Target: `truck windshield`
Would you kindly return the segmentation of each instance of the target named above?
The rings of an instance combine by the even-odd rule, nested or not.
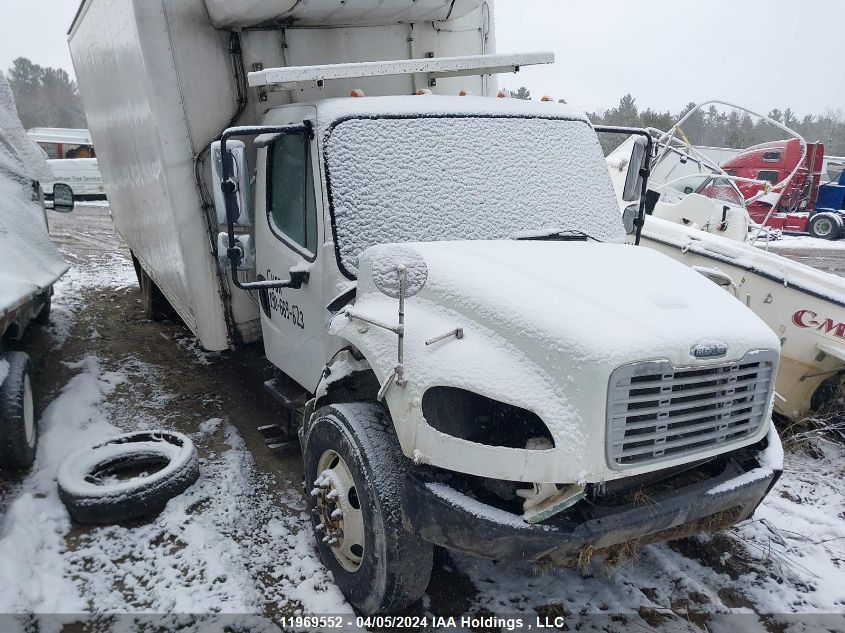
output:
[[[561,119],[471,116],[467,117],[424,117],[414,118],[353,118],[337,123],[327,136],[325,150],[337,244],[344,273],[356,274],[358,255],[369,246],[394,242],[506,239],[538,231],[580,231],[598,240],[620,241],[625,237],[620,215],[597,137],[586,122]]]

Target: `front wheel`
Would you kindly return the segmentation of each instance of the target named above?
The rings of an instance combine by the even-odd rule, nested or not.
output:
[[[431,574],[433,547],[403,526],[402,488],[407,462],[396,439],[388,412],[382,405],[367,402],[324,406],[316,412],[306,437],[304,454],[306,490],[315,535],[323,562],[331,571],[337,584],[348,601],[364,614],[388,613],[402,608],[421,598]]]
[[[822,212],[816,214],[811,217],[808,223],[807,230],[811,236],[823,239],[832,240],[839,239],[842,235],[845,224],[839,215],[831,213]]]
[[[37,435],[32,384],[32,367],[30,359],[26,353],[13,351],[0,358],[0,370],[5,376],[0,385],[0,468],[23,469],[29,467],[35,459]]]

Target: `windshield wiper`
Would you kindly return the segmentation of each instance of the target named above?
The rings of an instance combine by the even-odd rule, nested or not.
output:
[[[517,240],[550,241],[583,241],[592,240],[598,242],[602,241],[582,231],[576,230],[554,230],[546,233],[522,235],[513,238]]]

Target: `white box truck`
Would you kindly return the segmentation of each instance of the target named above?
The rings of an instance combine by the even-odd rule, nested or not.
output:
[[[46,199],[51,200],[53,196],[53,184],[64,184],[71,188],[75,199],[84,200],[105,200],[104,188],[90,134],[87,129],[60,128],[48,128],[39,127],[27,129],[27,135],[47,153],[47,163],[52,173],[52,179],[41,184]]]
[[[208,349],[234,348],[262,337],[267,357],[278,372],[268,386],[284,402],[279,425],[297,431],[304,457],[308,506],[323,561],[350,602],[363,613],[394,611],[420,598],[428,582],[434,544],[491,559],[564,560],[633,541],[647,543],[726,526],[751,516],[783,468],[779,439],[771,423],[772,387],[780,342],[757,316],[698,273],[654,251],[624,244],[625,231],[639,231],[642,209],[620,216],[594,128],[583,114],[564,104],[497,99],[493,74],[551,60],[549,54],[501,56],[494,52],[492,4],[483,0],[161,0],[84,0],[70,30],[71,53],[116,225],[135,255],[150,309],[165,298]],[[637,199],[648,164],[646,143],[630,165],[629,200]]]

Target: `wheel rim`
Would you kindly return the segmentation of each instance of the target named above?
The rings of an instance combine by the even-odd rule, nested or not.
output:
[[[820,219],[816,224],[816,231],[819,235],[823,236],[827,236],[831,233],[833,229],[833,225],[831,221],[827,219]]]
[[[364,521],[355,483],[350,470],[344,459],[335,450],[326,450],[317,463],[317,476],[311,493],[316,503],[313,511],[317,520],[317,536],[328,545],[336,559],[346,571],[355,572],[360,568],[365,545]]]
[[[35,443],[35,430],[34,407],[30,378],[25,374],[23,384],[23,409],[24,425],[26,442],[29,447],[33,447]]]

